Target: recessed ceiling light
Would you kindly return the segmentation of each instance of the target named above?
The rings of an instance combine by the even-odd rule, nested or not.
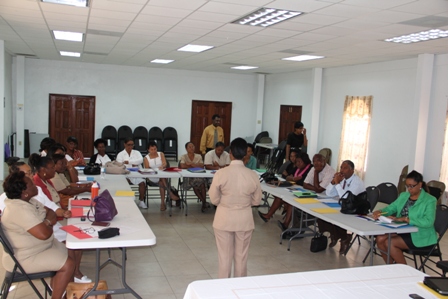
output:
[[[407,44],[412,43],[431,40],[448,37],[448,30],[444,31],[445,30],[435,29],[431,29],[431,30],[419,32],[420,33],[415,33],[387,39],[383,40],[387,42],[402,43]]]
[[[151,61],[151,63],[166,64],[173,62],[174,60],[159,59],[155,59]]]
[[[231,67],[231,69],[243,70],[247,70],[259,68],[255,66],[246,66],[242,65],[244,66],[239,66]]]
[[[319,59],[326,57],[324,56],[305,55],[300,55],[298,56],[289,57],[285,58],[282,58],[282,60],[300,61],[304,61],[308,60]]]
[[[61,4],[74,6],[83,7],[88,7],[88,0],[40,0],[43,2]]]
[[[177,51],[197,52],[202,52],[208,50],[212,48],[214,48],[214,46],[199,45],[195,45],[189,44],[185,46],[178,49]]]
[[[83,38],[83,33],[73,32],[61,31],[53,30],[53,32],[55,39],[60,40],[74,41],[78,42],[82,42]]]
[[[297,16],[303,14],[303,12],[283,10],[282,9],[266,8],[262,8],[258,10],[239,19],[232,22],[232,23],[236,24],[256,26],[267,27]]]
[[[60,51],[60,55],[63,56],[76,57],[80,57],[81,55],[81,53],[77,52],[70,52],[64,51]]]

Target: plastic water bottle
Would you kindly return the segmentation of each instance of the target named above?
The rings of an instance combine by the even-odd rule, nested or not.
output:
[[[105,167],[102,167],[101,170],[101,177],[100,175],[101,179],[105,179]]]
[[[97,195],[98,197],[99,190],[99,186],[97,182],[96,181],[92,184],[91,189],[91,197],[92,201]]]

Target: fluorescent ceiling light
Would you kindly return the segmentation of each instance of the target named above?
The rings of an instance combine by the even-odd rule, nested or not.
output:
[[[259,68],[255,66],[246,66],[242,65],[244,66],[239,66],[231,67],[231,69],[243,70],[247,70]]]
[[[151,63],[166,64],[168,64],[174,61],[174,60],[159,59],[155,59],[151,61]]]
[[[407,44],[412,43],[431,40],[448,37],[448,30],[444,31],[445,30],[435,29],[431,29],[431,30],[419,32],[420,33],[415,33],[387,39],[383,40],[387,42],[402,43]]]
[[[56,40],[65,40],[69,41],[82,42],[83,38],[83,33],[73,32],[61,31],[53,30],[53,33]]]
[[[77,52],[70,52],[64,51],[60,51],[60,55],[63,56],[76,57],[80,57],[81,55],[81,53]]]
[[[281,59],[283,60],[300,61],[302,61],[318,59],[324,58],[326,56],[322,56],[306,55],[301,55],[297,56],[290,57],[284,58]]]
[[[189,44],[185,46],[178,49],[177,51],[195,52],[202,52],[208,50],[212,48],[214,48],[214,46],[199,45],[195,45]]]
[[[88,7],[88,0],[40,0],[43,2],[60,4],[67,5],[82,7]]]
[[[237,20],[232,22],[232,23],[236,24],[256,26],[267,27],[297,16],[303,14],[303,12],[283,10],[279,9],[269,8],[262,8]]]

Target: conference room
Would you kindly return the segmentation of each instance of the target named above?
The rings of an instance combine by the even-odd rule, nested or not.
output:
[[[94,97],[93,141],[107,125],[137,127],[174,127],[178,132],[178,154],[184,154],[184,144],[192,138],[192,124],[200,112],[192,109],[193,101],[231,103],[229,122],[229,141],[239,136],[252,141],[260,131],[268,131],[274,143],[280,143],[281,106],[300,106],[308,138],[308,153],[312,155],[325,147],[333,151],[332,167],[338,169],[345,96],[373,96],[364,178],[365,186],[397,181],[404,165],[423,173],[425,180],[440,180],[447,114],[448,40],[444,38],[407,44],[386,42],[385,39],[433,29],[448,30],[448,3],[442,0],[411,1],[403,0],[366,2],[346,1],[226,1],[123,1],[91,0],[87,9],[37,1],[1,1],[0,6],[1,25],[0,36],[0,94],[5,98],[0,110],[4,120],[0,125],[0,141],[14,146],[14,156],[25,157],[25,130],[38,134],[49,134],[51,113],[49,107],[50,94]],[[200,213],[200,203],[189,201],[189,216],[184,216],[180,211],[171,217],[159,211],[155,201],[143,214],[158,239],[154,247],[128,249],[128,281],[143,298],[182,298],[189,283],[196,280],[216,278],[217,258],[211,224],[214,215]],[[279,231],[274,222],[266,224],[255,218],[256,226],[249,256],[249,275],[274,274],[361,266],[368,245],[354,246],[345,257],[329,250],[314,254],[309,252],[309,238],[294,241],[290,253],[278,241]],[[235,20],[261,8],[272,7],[305,13],[267,28],[234,24]],[[84,34],[81,42],[55,41],[53,30],[80,32]],[[181,47],[191,43],[215,47],[201,53],[176,51]],[[281,59],[305,54],[325,57],[307,61],[293,61]],[[87,252],[81,265],[88,270],[95,254]],[[62,57],[59,51],[81,52],[81,57]],[[168,64],[150,63],[156,59],[175,60]],[[247,70],[231,69],[241,65],[259,67]],[[2,180],[8,169],[1,163],[0,173]],[[203,119],[206,125],[211,123],[211,114]],[[382,259],[375,259],[374,264],[383,264]],[[2,145],[0,155],[6,154]]]

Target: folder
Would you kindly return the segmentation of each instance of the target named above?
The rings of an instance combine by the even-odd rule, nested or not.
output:
[[[314,208],[310,209],[318,213],[323,214],[338,213],[339,211],[335,209],[329,208]]]
[[[61,227],[61,229],[74,236],[79,239],[83,239],[92,238],[92,236],[86,233],[78,227],[77,227],[73,225],[69,225]]]
[[[295,198],[294,200],[299,203],[302,204],[307,204],[320,203],[317,199],[311,198]]]
[[[136,196],[134,191],[118,190],[117,192],[116,190],[115,196],[132,197]]]

